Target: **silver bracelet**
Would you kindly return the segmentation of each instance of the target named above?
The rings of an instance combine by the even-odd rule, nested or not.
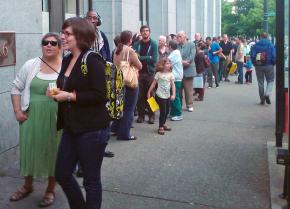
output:
[[[71,102],[71,93],[68,93],[67,96],[67,101],[70,102]]]

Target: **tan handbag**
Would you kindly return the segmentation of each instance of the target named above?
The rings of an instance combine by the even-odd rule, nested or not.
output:
[[[129,60],[129,51],[128,49],[127,56],[126,60],[124,60],[125,57],[123,56],[123,61],[120,62],[120,66],[119,66],[123,73],[124,82],[125,86],[132,88],[137,88],[138,86],[138,71],[134,66],[130,65]],[[125,53],[124,54],[125,56]]]

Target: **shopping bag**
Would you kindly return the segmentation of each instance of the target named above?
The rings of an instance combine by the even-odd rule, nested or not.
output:
[[[193,78],[193,88],[203,88],[204,87],[203,76],[197,76]]]
[[[154,97],[149,97],[151,98],[147,99],[147,101],[152,111],[153,112],[157,111],[159,108],[159,106]]]
[[[237,63],[233,62],[232,62],[228,65],[230,65],[229,68],[229,74],[231,75],[235,73],[237,69]]]

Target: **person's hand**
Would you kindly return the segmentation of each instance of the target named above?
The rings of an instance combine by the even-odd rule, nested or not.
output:
[[[68,95],[69,93],[65,91],[59,90],[59,88],[56,92],[56,94],[52,96],[54,100],[56,100],[58,102],[63,102],[68,100]]]
[[[147,99],[150,99],[151,97],[150,93],[147,94]]]
[[[19,110],[15,112],[15,116],[17,121],[21,123],[25,121],[25,119],[26,121],[28,117],[27,116],[23,111]]]
[[[190,64],[190,62],[186,60],[183,60],[182,63],[184,67],[188,67]]]
[[[171,95],[170,100],[173,101],[174,101],[176,96],[175,95]]]
[[[52,89],[52,90],[48,88],[47,88],[46,92],[46,96],[50,98],[53,98],[54,95],[59,94],[57,93],[61,90],[58,88]]]

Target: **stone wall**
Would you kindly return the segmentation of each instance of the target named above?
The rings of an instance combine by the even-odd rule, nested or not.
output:
[[[41,1],[37,0],[14,0],[12,1],[1,1],[0,8],[1,12],[0,17],[1,22],[0,27],[0,31],[14,31],[16,34],[16,65],[14,66],[0,67],[0,168],[4,169],[7,167],[17,159],[17,146],[19,142],[18,139],[18,124],[15,119],[11,102],[10,95],[11,86],[16,74],[25,61],[40,54],[40,41],[42,33],[42,16]]]

